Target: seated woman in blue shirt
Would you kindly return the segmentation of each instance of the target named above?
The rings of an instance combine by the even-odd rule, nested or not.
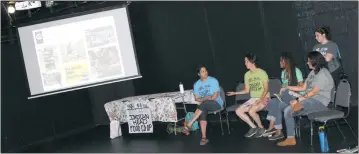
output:
[[[197,109],[194,114],[193,119],[189,122],[185,128],[185,132],[189,131],[193,123],[199,118],[200,118],[200,125],[202,134],[202,138],[200,142],[200,145],[204,145],[208,143],[209,140],[206,137],[207,116],[208,112],[213,111],[220,110],[223,106],[223,101],[221,97],[220,96],[220,87],[218,82],[216,78],[209,76],[207,70],[205,66],[201,66],[197,71],[198,71],[198,75],[200,78],[194,85],[194,93],[195,101],[200,102]]]

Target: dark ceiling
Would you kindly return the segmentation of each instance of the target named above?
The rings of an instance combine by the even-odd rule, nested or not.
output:
[[[82,12],[97,9],[104,8],[116,5],[122,5],[128,3],[127,1],[54,1],[54,5],[50,8],[45,7],[45,3],[46,2],[42,1],[42,7],[29,10],[17,11],[13,14],[7,14],[8,1],[1,1],[1,42],[6,42],[10,40],[16,39],[14,34],[16,34],[16,27],[19,25],[41,20],[69,14],[74,13]]]

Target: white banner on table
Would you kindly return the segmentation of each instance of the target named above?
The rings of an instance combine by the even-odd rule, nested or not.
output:
[[[129,133],[153,133],[153,125],[152,121],[151,112],[148,106],[147,105],[140,102],[136,102],[136,103],[127,104],[126,107],[127,120],[129,129]]]

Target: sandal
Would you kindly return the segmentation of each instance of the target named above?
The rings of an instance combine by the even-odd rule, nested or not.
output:
[[[186,125],[183,129],[183,133],[187,134],[188,133],[189,133],[191,128],[187,126]]]
[[[205,145],[210,141],[208,139],[204,138],[202,138],[200,142],[200,145]]]

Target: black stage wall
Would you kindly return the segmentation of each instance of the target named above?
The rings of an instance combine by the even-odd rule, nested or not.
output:
[[[109,120],[104,110],[104,104],[109,101],[129,96],[162,92],[177,91],[179,82],[183,83],[186,89],[191,89],[193,84],[198,78],[196,71],[197,64],[204,64],[208,66],[210,74],[218,79],[225,91],[234,90],[237,83],[243,81],[245,71],[244,60],[245,52],[252,52],[259,55],[259,65],[272,77],[280,77],[279,58],[280,53],[284,51],[293,52],[299,67],[305,72],[307,68],[304,59],[307,50],[303,44],[303,40],[315,43],[315,39],[309,36],[305,38],[298,36],[302,22],[298,14],[308,10],[297,9],[299,5],[289,2],[132,2],[129,8],[135,44],[141,73],[143,78],[139,79],[51,96],[31,100],[27,100],[28,89],[26,76],[20,50],[18,44],[1,43],[2,57],[1,61],[2,75],[2,152],[16,149],[46,139],[52,139],[86,126],[91,126],[95,124],[108,124]],[[353,71],[357,69],[357,31],[351,31],[347,33],[347,41],[338,41],[344,59]],[[107,2],[102,4],[84,5],[68,11],[64,11],[55,15],[68,14],[108,6],[120,4],[122,2]],[[351,20],[346,20],[346,27],[357,28],[357,18],[350,15]],[[44,11],[33,16],[32,20],[50,17],[49,12]],[[350,73],[350,79],[356,88],[357,83],[357,73]],[[346,3],[332,3],[346,11]],[[357,88],[353,89],[352,93],[357,98]],[[326,3],[315,3],[316,8]],[[228,103],[232,103],[233,98],[227,98]],[[314,22],[323,18],[313,18]],[[335,34],[333,38],[339,38],[340,35]],[[337,13],[333,11],[326,14]]]
[[[142,74],[145,78],[134,81],[136,94],[164,92],[178,90],[178,85],[181,81],[187,89],[191,89],[193,84],[198,78],[196,74],[196,67],[200,64],[204,64],[208,66],[210,75],[215,76],[226,91],[235,89],[237,83],[243,81],[246,70],[244,64],[244,55],[248,52],[256,53],[259,57],[259,65],[272,77],[280,77],[279,58],[280,53],[284,51],[293,52],[302,70],[307,68],[301,58],[306,55],[300,48],[300,44],[297,34],[297,22],[292,2],[155,2],[143,2],[136,5],[136,3],[130,6],[131,10],[141,10],[141,12],[131,13],[131,19],[133,23],[140,22],[137,26],[135,23],[133,28],[140,64]],[[229,103],[233,98],[228,98]],[[146,66],[146,70],[141,68]]]
[[[72,132],[72,131],[84,129],[91,126],[93,123],[93,117],[91,111],[91,107],[89,95],[86,89],[39,98],[28,100],[29,92],[26,74],[21,52],[18,44],[9,44],[1,43],[1,69],[2,73],[1,80],[1,126],[2,152],[10,150],[16,150],[26,145],[33,144],[41,140],[59,137],[63,134]]]

